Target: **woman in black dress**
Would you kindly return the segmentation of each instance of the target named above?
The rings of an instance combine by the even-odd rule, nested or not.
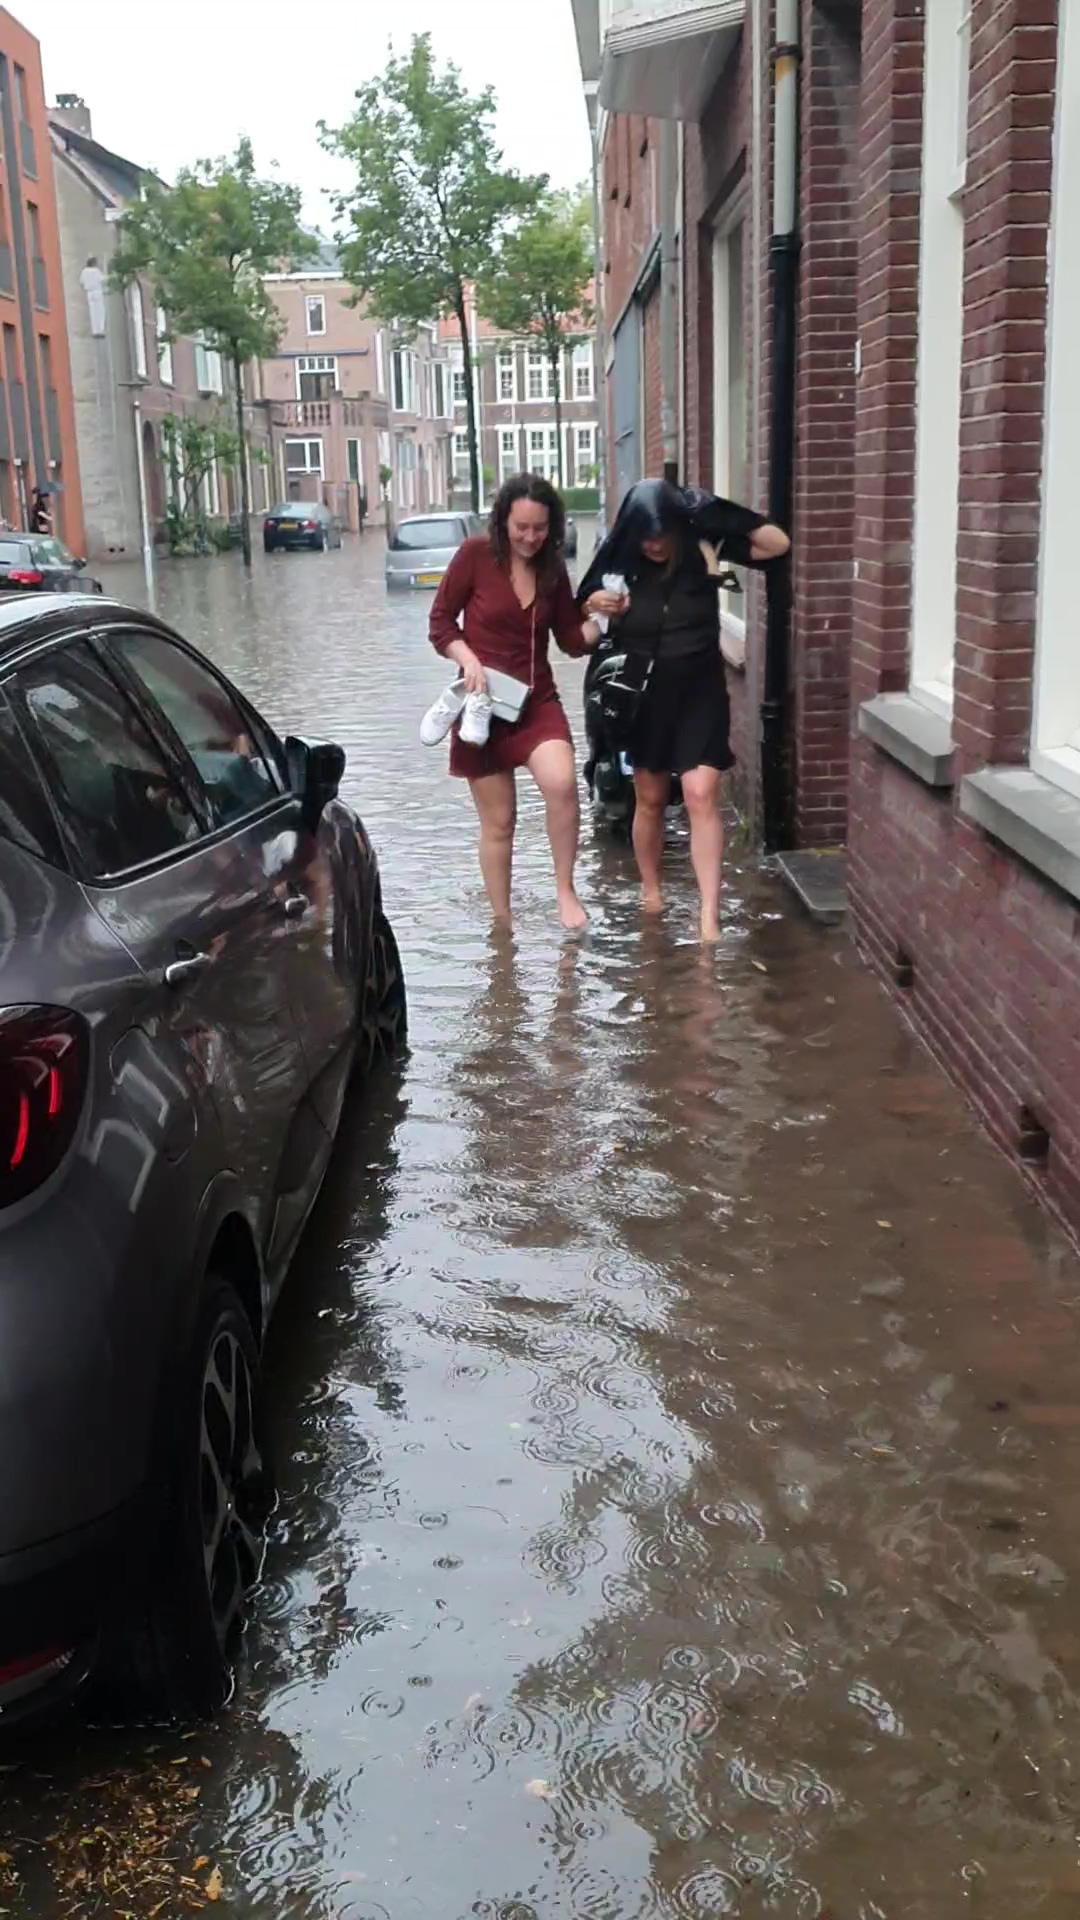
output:
[[[639,677],[649,668],[647,686],[628,745],[636,791],[633,843],[641,878],[644,911],[662,911],[660,875],[665,813],[673,774],[680,776],[690,827],[691,858],[701,897],[701,939],[713,943],[719,936],[719,902],[723,838],[720,804],[721,775],[734,764],[729,741],[730,711],[720,642],[718,585],[724,562],[761,568],[783,557],[791,546],[787,534],[751,510],[700,491],[650,479],[635,486],[623,502],[612,531],[599,548],[579,589],[580,601],[599,588],[605,575],[621,575],[629,591],[625,612],[613,623],[612,632]]]

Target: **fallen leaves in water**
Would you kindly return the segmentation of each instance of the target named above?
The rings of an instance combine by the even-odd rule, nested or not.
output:
[[[135,1779],[121,1769],[83,1784],[77,1798],[58,1780],[26,1777],[25,1788],[39,1801],[44,1800],[55,1823],[37,1855],[55,1887],[63,1920],[88,1920],[91,1915],[104,1920],[180,1920],[181,1915],[202,1910],[225,1899],[222,1869],[205,1854],[194,1854],[190,1831],[198,1812],[201,1788],[191,1777],[192,1770],[212,1765],[205,1757],[193,1754],[154,1761]],[[4,1902],[5,1893],[24,1894],[23,1880],[29,1864],[0,1851],[0,1916],[18,1910]]]
[[[525,1787],[525,1792],[532,1797],[549,1801],[555,1799],[555,1792],[548,1781],[539,1778],[528,1781]]]

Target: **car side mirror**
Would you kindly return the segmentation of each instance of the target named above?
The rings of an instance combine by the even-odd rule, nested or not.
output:
[[[346,764],[345,752],[340,746],[333,744],[311,745],[293,736],[284,741],[291,789],[300,800],[303,824],[311,833],[316,830],[326,806],[338,796]]]
[[[74,562],[74,566],[75,570],[80,571],[85,569],[87,565],[87,561],[85,557],[75,557]]]

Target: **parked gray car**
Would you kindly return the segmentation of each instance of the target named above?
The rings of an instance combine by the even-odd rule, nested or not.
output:
[[[462,512],[433,514],[408,518],[398,522],[391,535],[386,558],[385,577],[387,589],[437,588],[457,550],[465,540],[483,531],[486,523],[480,516]]]
[[[280,739],[237,690],[179,637],[149,616],[93,595],[0,596],[0,1729],[56,1703],[93,1672],[170,1711],[208,1711],[224,1697],[248,1588],[258,1568],[269,1494],[258,1420],[258,1361],[267,1321],[326,1167],[350,1077],[403,1042],[407,1004],[397,949],[383,907],[377,859],[361,821],[337,796],[345,758],[340,748]]]

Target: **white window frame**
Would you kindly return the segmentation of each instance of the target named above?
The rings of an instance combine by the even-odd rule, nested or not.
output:
[[[729,321],[731,296],[731,242],[737,231],[741,236],[741,277],[745,299],[748,265],[748,227],[745,196],[740,195],[714,230],[712,246],[713,363],[713,481],[715,493],[729,499],[744,489],[738,484],[733,452],[730,396],[732,389],[732,345]],[[745,601],[743,597],[724,590],[720,597],[721,630],[731,659],[738,665],[745,659],[746,633]],[[745,473],[748,455],[749,396],[747,382],[746,330],[744,313],[742,382],[743,386],[744,441],[741,465]]]
[[[327,331],[326,320],[326,303],[325,294],[305,294],[305,324],[308,337],[324,337]],[[313,309],[317,309],[321,325],[312,325]]]
[[[214,461],[207,470],[203,482],[203,499],[206,512],[210,518],[220,517],[221,508],[220,493],[220,475],[217,461]]]
[[[1076,467],[1080,436],[1080,231],[1077,220],[1077,195],[1080,190],[1080,22],[1073,7],[1063,6],[1059,14],[1056,104],[1049,241],[1048,342],[1039,580],[1033,698],[1031,766],[1035,772],[1080,798],[1080,648],[1077,629],[1080,600],[1080,544],[1076,524]]]
[[[496,358],[496,399],[499,405],[515,405],[518,400],[518,355],[516,347],[500,348]],[[507,391],[504,391],[504,380],[508,374]]]
[[[508,478],[520,471],[520,430],[516,426],[499,428],[498,433],[498,450],[499,480],[501,484]]]
[[[531,345],[526,349],[525,364],[525,378],[523,400],[528,404],[538,404],[550,401],[551,371],[546,354],[542,346]],[[540,391],[536,393],[532,391],[534,376],[538,372]]]
[[[570,397],[574,400],[592,400],[595,396],[595,358],[593,341],[580,343],[572,350],[571,363],[572,388]],[[585,380],[579,382],[580,373],[585,373]]]
[[[148,380],[148,362],[144,311],[141,288],[136,280],[128,288],[128,300],[132,339],[134,376],[137,380],[144,381]]]
[[[451,358],[452,380],[452,400],[455,408],[467,406],[467,388],[465,375],[463,351],[459,348],[454,350]]]
[[[456,430],[453,436],[453,451],[455,467],[469,465],[469,436],[467,430]]]
[[[200,333],[194,336],[197,386],[200,393],[221,396],[223,392],[223,370],[221,354],[218,350],[210,349],[206,344],[204,336]]]
[[[567,471],[573,474],[573,485],[589,484],[581,479],[581,473],[586,467],[596,472],[597,424],[589,422],[574,422],[571,427],[571,458]],[[582,442],[584,438],[588,451],[586,456],[582,452]]]
[[[962,191],[966,185],[972,39],[973,0],[961,0],[955,33],[954,66],[955,97],[953,127],[953,192]]]
[[[386,374],[386,362],[384,338],[382,330],[377,330],[375,336],[376,393],[379,397],[385,397],[387,393]]]
[[[410,348],[400,347],[393,350],[391,358],[391,405],[394,412],[402,414],[417,414],[419,401],[416,360],[415,354]],[[399,385],[402,397],[399,405],[397,394]]]
[[[296,399],[301,400],[301,377],[302,373],[317,374],[332,373],[334,393],[340,393],[340,385],[338,359],[337,355],[298,355],[295,363]]]
[[[311,436],[287,436],[283,443],[283,458],[286,475],[301,473],[308,475],[317,475],[321,482],[325,477],[323,443],[321,437]],[[304,448],[305,464],[301,466],[290,464],[288,458],[288,450],[294,447]],[[312,460],[312,448],[317,450],[316,460]]]
[[[363,443],[359,437],[348,437],[345,442],[346,452],[346,477],[350,484],[358,484],[362,489],[364,484]],[[356,474],[351,471],[353,463],[352,449],[356,448],[355,458]]]
[[[173,351],[171,341],[167,338],[168,324],[167,314],[163,308],[157,307],[155,313],[155,321],[157,344],[158,372],[160,385],[172,387],[174,383]]]
[[[526,429],[527,471],[548,479],[552,485],[558,485],[559,458],[558,428],[553,425],[546,424],[537,426],[531,426]]]
[[[914,523],[909,681],[911,695],[942,717],[951,718],[957,630],[957,547],[959,528],[961,381],[964,314],[964,220],[958,156],[966,151],[968,86],[962,86],[957,60],[970,39],[968,0],[936,0],[925,16],[922,179],[920,223]],[[962,131],[957,122],[961,110],[966,120]]]

